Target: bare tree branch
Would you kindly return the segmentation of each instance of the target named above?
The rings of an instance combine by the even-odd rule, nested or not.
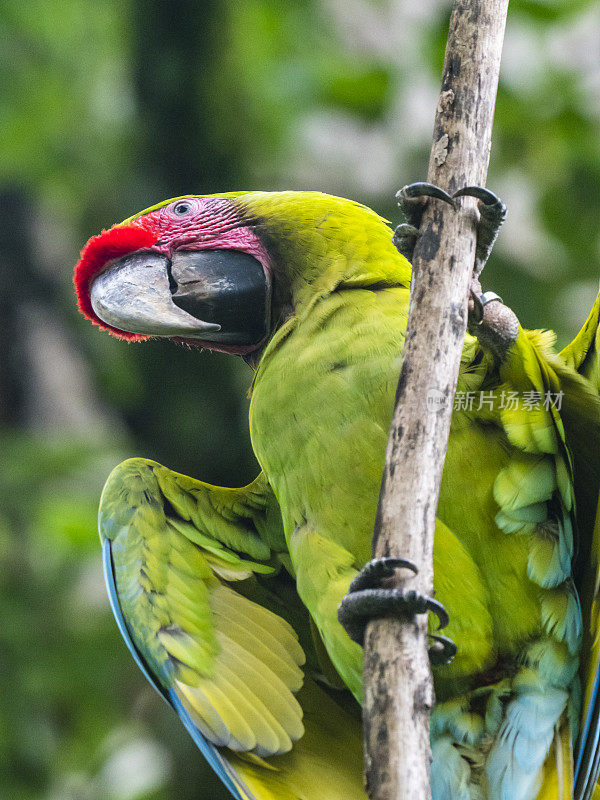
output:
[[[467,324],[467,299],[474,266],[476,208],[473,198],[462,198],[456,209],[438,200],[427,201],[413,263],[412,290],[404,353],[388,447],[374,536],[373,556],[397,556],[411,560],[420,570],[410,581],[410,587],[429,595],[433,588],[432,555],[435,517],[461,353]],[[429,713],[435,698],[427,652],[427,620],[422,615],[404,621],[388,619],[370,621],[366,634],[364,672],[365,697],[364,716],[367,792],[375,800],[427,800],[430,796]],[[428,180],[451,193],[463,186],[485,184],[490,149],[492,124],[508,0],[456,0],[451,17],[440,98],[436,113]]]

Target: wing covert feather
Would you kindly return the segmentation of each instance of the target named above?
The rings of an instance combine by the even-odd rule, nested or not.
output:
[[[302,687],[304,654],[293,628],[282,618],[234,591],[230,584],[274,569],[264,562],[271,557],[271,546],[262,539],[254,522],[270,501],[267,486],[255,481],[251,491],[220,489],[178,475],[151,461],[132,459],[113,470],[104,491],[99,516],[111,602],[122,633],[141,670],[156,688],[176,709],[185,709],[187,720],[213,745],[265,756],[287,752],[303,734],[302,711],[294,694]]]

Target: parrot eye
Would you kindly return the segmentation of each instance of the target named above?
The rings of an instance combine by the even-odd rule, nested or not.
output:
[[[173,213],[178,216],[183,216],[189,213],[192,209],[191,203],[186,202],[180,202],[175,205],[173,209]]]

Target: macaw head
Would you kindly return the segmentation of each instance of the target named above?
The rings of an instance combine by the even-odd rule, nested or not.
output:
[[[188,196],[165,201],[91,238],[84,247],[73,278],[81,312],[94,323],[118,337],[130,340],[163,337],[206,348],[245,355],[263,346],[285,317],[299,306],[344,284],[354,286],[387,283],[408,285],[410,271],[407,263],[393,248],[390,229],[376,213],[353,202],[314,192],[250,192],[208,196]]]

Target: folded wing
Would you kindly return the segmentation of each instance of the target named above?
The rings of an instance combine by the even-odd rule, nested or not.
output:
[[[99,518],[106,581],[113,611],[122,635],[141,671],[177,713],[205,757],[237,800],[363,798],[360,723],[358,718],[346,712],[303,674],[304,653],[293,627],[282,617],[245,596],[253,576],[274,572],[275,552],[283,546],[278,506],[263,475],[243,489],[225,489],[211,486],[173,472],[150,460],[132,459],[118,466],[108,479],[102,497]],[[306,682],[300,697],[308,709],[306,730],[298,693]]]

